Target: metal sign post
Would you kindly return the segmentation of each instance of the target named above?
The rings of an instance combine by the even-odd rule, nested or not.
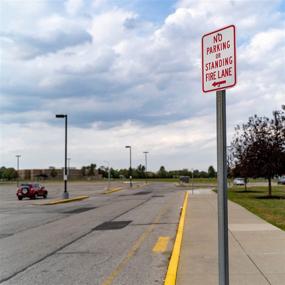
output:
[[[229,263],[228,240],[228,216],[227,193],[227,157],[226,134],[226,93],[225,89],[236,85],[236,41],[235,26],[231,25],[204,35],[202,38],[202,89],[204,93],[209,92],[216,91],[217,121],[217,159],[218,181],[218,234],[219,268],[219,285],[229,285]]]
[[[225,89],[220,91],[216,91],[217,124],[217,149],[218,183],[218,236],[219,258],[219,285],[229,285],[229,269],[228,238],[228,216],[227,193],[227,170],[226,147],[226,93]]]

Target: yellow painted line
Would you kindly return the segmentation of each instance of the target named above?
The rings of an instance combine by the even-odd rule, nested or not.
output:
[[[153,222],[134,243],[130,249],[127,254],[114,270],[103,282],[101,285],[111,285],[116,277],[121,273],[129,261],[136,253],[138,251],[145,240],[151,233],[163,215],[167,212],[168,208],[168,205],[163,208],[163,209]]]
[[[185,218],[188,200],[188,192],[185,193],[185,194],[183,206],[181,214],[177,232],[175,241],[172,253],[167,272],[165,280],[164,285],[175,285],[176,283],[177,272],[181,247],[181,246],[183,235]]]
[[[165,252],[167,248],[168,243],[170,238],[168,237],[159,237],[159,238],[152,250],[154,252]]]
[[[78,196],[76,197],[67,199],[55,200],[43,203],[40,203],[36,204],[36,203],[33,205],[52,205],[66,203],[76,201],[78,201],[89,198],[89,196]]]
[[[122,187],[118,187],[116,188],[112,188],[108,190],[103,192],[102,194],[109,194],[115,192],[123,190],[122,189]]]

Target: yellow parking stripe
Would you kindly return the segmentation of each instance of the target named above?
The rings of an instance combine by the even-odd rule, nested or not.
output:
[[[89,196],[77,196],[77,197],[65,199],[56,200],[52,200],[47,202],[35,203],[32,205],[52,205],[66,203],[71,202],[78,201],[89,198]]]
[[[167,248],[168,243],[170,238],[168,237],[159,237],[159,238],[152,250],[154,252],[165,252]]]

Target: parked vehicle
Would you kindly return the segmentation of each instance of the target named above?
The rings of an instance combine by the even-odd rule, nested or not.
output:
[[[285,185],[285,176],[281,176],[280,178],[279,176],[277,183],[280,184]]]
[[[21,200],[26,197],[26,198],[35,199],[38,197],[43,197],[44,199],[47,198],[48,192],[45,188],[45,187],[37,183],[24,183],[26,184],[21,184],[17,190],[17,192],[16,194],[19,200]]]
[[[243,178],[236,178],[233,180],[233,184],[237,186],[241,186],[245,185],[245,179]]]

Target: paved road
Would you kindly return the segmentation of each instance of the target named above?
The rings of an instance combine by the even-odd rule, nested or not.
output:
[[[117,284],[162,284],[166,271],[174,239],[184,192],[172,184],[152,184],[131,190],[125,185],[123,190],[106,195],[102,194],[106,185],[101,183],[72,183],[70,189],[71,195],[90,195],[89,199],[78,202],[48,206],[33,205],[41,201],[26,200],[16,201],[14,186],[0,186],[0,250],[1,254],[0,265],[0,284],[6,284],[98,284],[102,285]],[[49,184],[50,198],[59,197],[62,190],[62,184]]]

